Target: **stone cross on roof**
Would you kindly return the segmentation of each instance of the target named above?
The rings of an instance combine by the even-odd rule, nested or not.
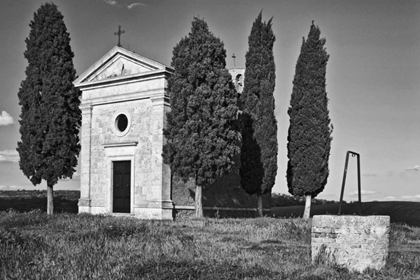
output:
[[[114,32],[114,35],[118,35],[118,42],[117,46],[120,47],[121,47],[120,40],[121,33],[122,34],[126,33],[125,32],[123,29],[121,32],[121,27],[119,24],[118,28],[119,28],[118,32]]]

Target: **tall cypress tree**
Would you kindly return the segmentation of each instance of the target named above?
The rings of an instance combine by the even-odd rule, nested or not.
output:
[[[53,186],[62,178],[71,178],[75,170],[80,149],[78,133],[81,123],[81,112],[79,108],[80,91],[73,86],[73,82],[76,76],[76,72],[73,65],[73,53],[70,46],[70,37],[63,20],[63,15],[58,11],[57,6],[52,3],[45,3],[34,14],[34,18],[30,23],[30,36],[25,40],[27,48],[23,56],[29,61],[26,70],[26,79],[22,81],[18,94],[21,111],[20,129],[21,139],[18,143],[18,150],[20,157],[19,165],[21,169],[35,186],[43,180],[47,181],[47,214],[53,214]]]
[[[241,116],[242,124],[241,166],[240,168],[241,184],[247,193],[252,194],[257,194],[257,198],[258,212],[259,216],[263,216],[262,195],[269,192],[274,185],[277,172],[277,155],[278,151],[277,134],[277,123],[274,112],[275,107],[275,103],[273,94],[275,85],[275,67],[273,51],[273,46],[275,41],[275,37],[272,30],[272,18],[267,22],[262,22],[262,12],[260,12],[252,27],[250,35],[248,39],[249,43],[249,47],[246,57],[246,63],[244,89],[241,98],[243,106],[243,111]]]
[[[328,164],[332,138],[332,127],[327,106],[328,100],[326,90],[326,68],[329,57],[324,46],[326,42],[325,38],[320,38],[320,29],[312,23],[308,38],[303,40],[299,57],[297,62],[290,105],[288,112],[290,119],[290,124],[288,134],[288,157],[287,180],[289,191],[292,195],[299,196],[306,196],[306,203],[304,217],[309,219],[311,199],[317,196],[325,187],[329,173]]]
[[[164,162],[170,165],[172,172],[186,181],[192,178],[195,182],[196,188],[195,197],[196,217],[202,217],[202,188],[208,186],[231,168],[234,163],[233,156],[239,152],[239,133],[235,125],[236,116],[238,111],[236,94],[230,75],[225,67],[226,52],[222,41],[210,32],[207,24],[204,20],[195,17],[192,23],[191,32],[176,45],[173,51],[172,66],[176,72],[168,79],[168,90],[171,100],[171,111],[167,115],[167,127],[164,132],[167,142],[164,146],[163,153]]]

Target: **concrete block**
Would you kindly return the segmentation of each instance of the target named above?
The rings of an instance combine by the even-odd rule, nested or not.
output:
[[[361,272],[367,268],[380,269],[384,267],[388,256],[390,220],[389,216],[343,216],[322,215],[314,216],[312,221],[311,248],[312,261],[315,263],[320,260],[346,267],[350,270],[355,270]]]

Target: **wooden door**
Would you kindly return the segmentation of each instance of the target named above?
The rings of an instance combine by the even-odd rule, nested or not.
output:
[[[114,161],[113,164],[113,213],[130,213],[130,194],[131,190],[130,186],[131,172],[131,161]]]

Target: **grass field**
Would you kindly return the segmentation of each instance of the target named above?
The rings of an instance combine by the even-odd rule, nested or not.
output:
[[[386,267],[382,271],[368,270],[363,274],[350,272],[343,268],[326,266],[322,264],[312,265],[310,259],[310,220],[265,218],[255,219],[214,219],[165,221],[143,221],[132,218],[67,214],[59,214],[49,217],[43,212],[38,210],[19,214],[13,211],[0,212],[0,279],[307,279],[420,279],[420,228],[393,224],[391,230],[391,250]]]
[[[381,271],[367,271],[363,274],[350,272],[342,268],[310,264],[310,222],[299,218],[287,219],[264,218],[260,219],[179,219],[173,222],[141,221],[137,219],[105,216],[76,215],[79,191],[55,191],[55,211],[59,214],[49,217],[45,214],[46,201],[45,192],[37,191],[18,191],[13,192],[0,192],[0,256],[0,279],[308,279],[420,279],[420,228],[394,223],[399,222],[417,223],[416,216],[420,203],[376,202],[363,203],[363,214],[389,214],[392,220],[390,253],[386,268]],[[302,206],[272,208],[273,214],[280,216],[300,216],[303,211]],[[312,206],[312,214],[337,213],[337,203]],[[343,204],[343,213],[351,214],[358,212],[357,204]]]

